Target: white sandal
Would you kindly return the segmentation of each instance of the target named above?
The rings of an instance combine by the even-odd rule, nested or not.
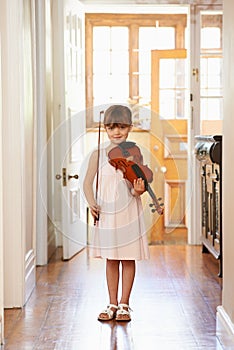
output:
[[[131,311],[133,310],[128,306],[130,305],[124,304],[119,304],[118,309],[116,313],[116,321],[127,321],[125,322],[131,321],[131,317],[130,312]]]
[[[119,307],[113,304],[109,304],[106,309],[105,309],[99,314],[98,319],[99,320],[103,321],[107,321],[111,320],[115,317],[116,313],[116,311],[114,311],[110,308],[113,308],[117,310],[118,308]],[[106,316],[101,316],[104,315]]]

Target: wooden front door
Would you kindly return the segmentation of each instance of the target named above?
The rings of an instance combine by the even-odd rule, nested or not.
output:
[[[173,50],[152,50],[151,93],[151,108],[152,112],[151,121],[151,162],[156,174],[152,187],[157,195],[163,197],[164,207],[164,215],[156,218],[152,224],[151,235],[151,243],[183,243],[187,242],[186,210],[187,153],[187,122],[189,110],[188,87],[188,74],[185,49],[177,49]]]

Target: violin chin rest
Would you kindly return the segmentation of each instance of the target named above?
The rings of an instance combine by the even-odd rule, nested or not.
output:
[[[122,142],[117,146],[124,150],[127,149],[129,149],[135,146],[136,144],[135,142],[131,141],[124,141]]]

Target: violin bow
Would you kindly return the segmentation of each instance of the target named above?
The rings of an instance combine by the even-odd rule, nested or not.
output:
[[[104,115],[104,110],[100,111],[99,116],[98,135],[98,147],[97,164],[96,180],[95,197],[96,203],[97,201],[98,194],[99,178],[99,167],[100,151],[100,140],[101,124],[101,117],[103,113]],[[94,220],[94,225],[96,225],[96,221],[100,220],[99,219],[99,215],[97,219],[96,216]]]

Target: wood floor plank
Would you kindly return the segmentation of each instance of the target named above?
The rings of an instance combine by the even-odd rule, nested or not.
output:
[[[137,263],[136,277],[131,298],[131,306],[133,310],[131,322],[124,324],[113,321],[102,323],[97,320],[97,314],[108,304],[107,290],[105,280],[105,261],[96,259],[90,259],[88,249],[84,250],[68,262],[62,262],[61,257],[61,249],[58,249],[48,265],[37,268],[37,284],[26,306],[21,310],[5,310],[5,346],[1,349],[8,350],[56,349],[67,350],[87,349],[102,350],[141,350],[170,349],[174,350],[207,349],[218,349],[219,345],[215,336],[216,322],[216,307],[221,304],[222,279],[218,277],[218,264],[210,254],[202,254],[200,246],[179,246],[175,245],[161,246],[150,246],[151,259]]]

